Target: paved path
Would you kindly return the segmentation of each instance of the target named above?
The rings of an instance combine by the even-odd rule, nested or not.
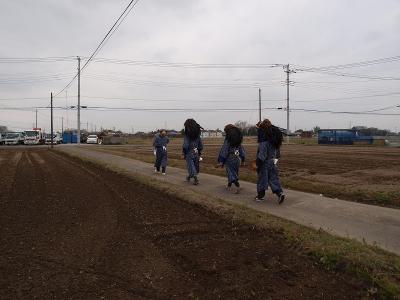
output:
[[[225,191],[226,178],[207,174],[200,174],[200,185],[194,186],[185,182],[185,170],[169,167],[167,176],[154,174],[152,165],[147,163],[111,154],[96,151],[89,146],[57,146],[58,150],[74,155],[99,162],[103,164],[130,172],[148,176],[158,180],[167,182],[232,202],[241,204],[251,208],[293,221],[299,224],[318,229],[322,229],[338,236],[354,238],[372,244],[376,244],[389,251],[400,254],[400,209],[393,209],[368,205],[329,198],[313,194],[290,190],[286,191],[287,199],[280,207],[277,203],[274,195],[268,193],[268,198],[263,204],[253,201],[256,189],[255,184],[247,182],[241,182],[243,190],[239,196]]]

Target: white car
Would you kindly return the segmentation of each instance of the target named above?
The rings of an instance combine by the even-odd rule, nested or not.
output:
[[[87,138],[87,142],[85,143],[90,144],[98,144],[98,139],[97,135],[89,135]]]
[[[55,134],[53,134],[53,144],[58,144],[60,143],[60,139],[59,135]],[[45,144],[51,144],[51,134],[46,134],[45,139]]]
[[[10,132],[6,134],[5,139],[3,138],[4,143],[7,145],[16,145],[23,144],[24,140],[22,133],[16,132]]]

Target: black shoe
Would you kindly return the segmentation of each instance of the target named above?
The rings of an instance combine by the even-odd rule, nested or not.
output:
[[[283,203],[285,199],[285,195],[283,192],[279,194],[278,197],[278,203],[279,205]]]
[[[266,199],[264,197],[256,196],[254,200],[258,202],[262,202]]]
[[[199,180],[198,180],[197,176],[194,176],[194,183],[192,184],[197,185],[199,184]]]
[[[190,182],[190,176],[187,176],[186,179],[187,182]]]

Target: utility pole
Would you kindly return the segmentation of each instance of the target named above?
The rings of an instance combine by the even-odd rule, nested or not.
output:
[[[66,111],[66,127],[69,128],[69,119],[68,108]],[[67,89],[65,92],[66,97],[66,101],[65,106],[68,107],[68,98]]]
[[[38,128],[37,121],[37,115],[38,111],[36,107],[36,111],[35,124],[35,128]]]
[[[262,120],[261,117],[262,119],[261,114],[261,90],[259,87],[259,122],[263,121]]]
[[[80,65],[81,59],[78,55],[77,60],[78,58],[78,99],[77,116],[77,144],[80,145],[80,138],[81,134],[80,125],[81,127],[80,120],[80,77],[81,69]]]
[[[294,70],[290,70],[290,65],[288,64],[284,66],[285,72],[287,75],[286,81],[287,91],[287,108],[286,106],[287,114],[287,144],[289,144],[290,124],[290,106],[289,95],[290,77],[290,73],[295,73],[295,71]]]
[[[64,129],[63,120],[65,118],[61,117],[62,122],[62,126],[61,130],[62,132],[61,133],[63,138]]]
[[[87,122],[86,126],[87,124],[86,129],[87,133],[89,131],[88,128],[89,123]]]
[[[53,94],[51,91],[51,148],[53,148],[54,147],[53,142],[54,142],[53,133]]]

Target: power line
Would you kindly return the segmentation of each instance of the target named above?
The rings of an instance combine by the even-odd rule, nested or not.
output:
[[[312,67],[306,68],[308,67],[302,67],[308,70],[317,70],[321,71],[326,70],[333,70],[350,68],[361,67],[369,66],[378,64],[389,63],[400,61],[400,56],[392,56],[394,57],[389,57],[378,59],[364,61],[351,63],[347,64],[318,67]]]
[[[85,106],[81,108],[83,108],[86,110],[114,111],[138,111],[161,112],[204,112],[227,111],[236,111],[241,112],[252,111],[256,111],[259,109],[239,108],[158,108],[122,107],[97,106]],[[27,110],[31,111],[36,109],[41,110],[47,110],[49,107],[1,107],[1,109],[8,110]],[[77,109],[74,107],[65,107],[60,106],[56,107],[53,107],[53,109],[62,110],[70,110]],[[264,107],[263,110],[279,110],[279,108],[275,107]]]
[[[335,89],[324,87],[319,87],[311,86],[313,87],[305,86],[298,86],[294,85],[297,87],[304,90],[309,91],[320,93],[322,92],[326,95],[326,92],[337,94],[344,94],[344,97],[364,96],[368,95],[375,94],[387,93],[389,89],[354,89],[356,90],[348,89],[341,89],[335,88]]]
[[[326,85],[309,83],[293,81],[291,85],[297,87],[304,89],[313,90],[321,90],[325,91],[325,90],[343,93],[346,94],[355,94],[376,93],[381,93],[387,91],[386,87],[385,90],[374,88],[360,87],[352,88],[354,87],[328,86]],[[374,81],[377,82],[379,81]]]
[[[310,102],[317,102],[336,101],[348,100],[359,99],[370,98],[383,97],[396,95],[400,95],[400,92],[394,92],[390,93],[376,94],[371,95],[367,95],[350,97],[331,98],[325,99],[306,100],[296,100],[293,102],[301,102],[305,103]]]
[[[189,103],[187,102],[206,103],[231,103],[235,102],[240,103],[248,102],[249,103],[258,101],[258,99],[249,100],[248,98],[237,99],[227,98],[219,98],[221,97],[210,99],[201,99],[188,97],[183,99],[166,99],[144,98],[123,98],[119,97],[85,96],[80,96],[83,98],[98,100],[118,100],[127,101],[150,102],[182,102]],[[287,100],[263,99],[263,102],[282,102]]]
[[[127,15],[131,11],[130,7],[132,6],[132,8],[140,1],[138,0],[131,0],[127,6],[122,13],[115,22],[105,36],[97,47],[87,60],[83,66],[80,70],[81,71],[85,69],[97,54],[107,41],[110,36],[115,32],[114,28],[116,29],[120,26],[116,27],[119,22],[124,20],[126,16],[124,17],[125,13]],[[66,86],[57,93],[55,93],[54,97],[56,97],[62,93],[65,90],[70,87],[74,80],[78,77],[78,73],[77,73]]]
[[[258,108],[254,109],[255,108],[155,108],[121,107],[95,106],[86,106],[84,110],[105,111],[127,111],[150,112],[247,112],[258,111]],[[392,105],[394,106],[385,107],[367,111],[345,111],[323,110],[314,109],[298,108],[290,108],[291,111],[309,112],[324,113],[341,114],[364,115],[378,115],[395,116],[400,115],[400,113],[379,113],[377,112],[400,107],[400,105]],[[9,110],[25,110],[29,109],[31,112],[35,109],[48,109],[48,107],[2,107],[2,109]],[[265,107],[261,110],[273,110],[282,111],[286,110],[279,107]],[[64,107],[58,106],[53,109],[62,110],[70,110],[75,108],[68,107]]]
[[[124,111],[157,112],[241,112],[256,111],[259,109],[241,108],[144,108],[122,107],[115,107],[93,106],[89,106],[85,109],[89,110],[110,111]],[[266,107],[262,110],[279,110],[279,108],[275,107]]]
[[[125,9],[115,22],[102,40],[98,46],[92,54],[88,59],[81,69],[81,71],[84,70],[105,44],[111,36],[119,26],[118,24],[121,19],[121,23],[130,12],[132,8],[136,6],[139,1],[140,0],[131,0]]]
[[[0,63],[50,63],[55,62],[72,61],[76,58],[72,56],[67,56],[65,57],[40,57],[32,58],[27,57],[23,58],[14,57],[0,57]]]
[[[69,82],[66,86],[53,96],[55,99],[58,96],[63,92],[70,87],[76,78],[78,77],[78,72]]]
[[[22,74],[12,75],[10,76],[8,72],[6,77],[4,77],[0,75],[0,81],[11,80],[32,80],[41,79],[56,78],[68,76],[68,77],[74,74],[69,73],[65,73],[47,74],[38,74],[32,73]]]
[[[186,75],[182,77],[171,76],[170,73],[166,76],[160,76],[158,72],[157,75],[150,75],[141,73],[139,77],[137,73],[127,73],[121,74],[121,72],[111,72],[107,71],[107,73],[91,72],[85,72],[85,75],[106,77],[135,79],[138,78],[141,80],[148,78],[147,80],[158,80],[162,81],[167,80],[172,80],[181,82],[184,81],[207,82],[220,82],[218,81],[227,82],[235,82],[233,83],[242,82],[254,82],[283,83],[282,77],[274,77],[269,79],[261,78],[236,78],[238,77],[230,78],[225,76],[216,78],[217,77],[189,77]]]
[[[342,114],[357,115],[366,115],[385,116],[400,116],[400,113],[385,113],[369,112],[341,111],[324,110],[310,109],[295,108],[291,108],[291,111],[307,112],[320,113]]]
[[[60,74],[57,74],[53,75],[46,76],[32,77],[27,77],[23,78],[13,77],[6,79],[0,79],[0,85],[10,84],[15,85],[22,85],[36,83],[46,82],[63,80],[69,78],[71,74],[64,74],[66,75]]]
[[[24,97],[20,98],[0,98],[0,101],[8,101],[21,100],[25,101],[26,100],[44,100],[49,98],[47,97]]]
[[[393,106],[389,106],[385,107],[372,110],[366,111],[363,112],[365,113],[369,113],[383,111],[391,109],[400,107],[400,105],[391,105]]]
[[[99,58],[93,59],[94,63],[95,62],[115,64],[130,65],[139,66],[158,67],[181,68],[211,68],[211,69],[215,68],[219,69],[228,68],[228,69],[233,68],[253,68],[260,69],[280,67],[284,65],[276,63],[272,64],[235,64],[229,63],[231,64],[219,63],[203,63],[181,62],[174,62],[152,61],[145,61],[125,59],[100,58]]]
[[[129,85],[133,85],[154,86],[159,87],[182,88],[257,88],[261,87],[272,86],[272,84],[264,83],[214,83],[216,84],[210,83],[190,83],[167,81],[162,81],[140,80],[133,80],[126,78],[108,76],[88,75],[83,76],[90,79],[99,80],[116,83],[120,83]]]
[[[296,71],[308,72],[324,74],[328,75],[332,75],[342,77],[358,78],[365,79],[378,80],[389,81],[396,80],[394,81],[400,80],[400,78],[398,77],[384,76],[376,76],[372,75],[360,74],[344,73],[326,70],[316,70],[309,68],[311,69],[296,68]]]
[[[203,99],[187,97],[187,98],[176,99],[144,98],[134,98],[114,97],[92,96],[81,96],[81,98],[92,100],[128,101],[137,102],[182,102],[189,103],[187,102],[206,103],[249,103],[259,101],[256,99],[250,100],[248,97],[240,99],[226,98],[219,98],[221,97]],[[14,101],[37,100],[47,100],[49,97],[23,97],[21,98],[0,98],[0,101]],[[287,100],[269,99],[263,99],[263,102],[282,102]],[[75,95],[70,97],[76,97]]]

